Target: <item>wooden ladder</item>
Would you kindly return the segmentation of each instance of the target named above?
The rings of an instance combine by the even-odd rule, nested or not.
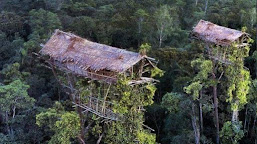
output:
[[[113,103],[109,102],[110,101],[105,101],[91,96],[87,96],[86,98],[88,102],[83,104],[77,104],[73,102],[74,105],[80,107],[84,109],[83,113],[84,112],[88,111],[93,113],[99,116],[100,117],[108,119],[117,121],[118,120],[121,118],[119,114],[115,113],[110,109],[113,107]]]

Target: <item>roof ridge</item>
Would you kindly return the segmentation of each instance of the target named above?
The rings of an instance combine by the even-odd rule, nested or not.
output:
[[[119,48],[111,46],[104,44],[99,43],[91,41],[85,38],[83,38],[79,36],[69,32],[65,32],[61,30],[57,29],[55,30],[57,35],[58,32],[61,33],[68,35],[72,37],[76,37],[86,41],[90,43],[99,45],[104,46],[108,46],[108,47],[113,49],[127,52],[132,53],[136,53],[138,52],[129,51],[125,49],[121,48]],[[114,52],[106,50],[106,52],[114,53]],[[89,47],[91,49],[95,49],[90,47]],[[139,52],[138,54],[140,54]]]

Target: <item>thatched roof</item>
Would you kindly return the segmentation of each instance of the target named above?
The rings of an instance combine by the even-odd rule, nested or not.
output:
[[[69,70],[77,74],[83,75],[90,78],[95,79],[100,79],[99,77],[93,76],[90,74],[100,71],[107,71],[109,78],[110,72],[114,72],[115,74],[124,72],[143,59],[148,59],[148,57],[144,55],[126,50],[113,47],[106,45],[93,42],[75,35],[71,33],[64,32],[57,29],[50,39],[43,47],[40,51],[40,54],[45,55],[49,55],[51,59],[55,60],[55,64],[60,64]],[[106,72],[102,72],[101,74],[105,75]],[[99,76],[99,74],[96,75]]]
[[[246,37],[247,39],[249,34],[236,30],[221,26],[217,25],[207,21],[201,20],[199,22],[194,28],[192,32],[193,37],[204,41],[207,42],[212,43],[223,46],[227,46],[238,40],[239,42],[243,42],[245,37]]]

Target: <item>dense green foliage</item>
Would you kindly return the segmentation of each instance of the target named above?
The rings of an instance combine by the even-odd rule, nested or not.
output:
[[[166,144],[170,143],[175,144],[202,143],[207,144],[216,143],[216,132],[215,114],[213,98],[213,87],[217,87],[219,129],[220,143],[240,143],[244,144],[257,143],[257,130],[256,126],[257,110],[257,27],[256,0],[158,0],[29,0],[0,0],[0,130],[0,143],[82,143],[82,139],[87,143],[104,143],[111,144],[136,143],[147,144],[162,143]],[[114,104],[113,111],[123,114],[122,121],[107,121],[91,113],[79,114],[79,108],[72,107],[72,101],[69,95],[63,91],[51,70],[44,67],[42,62],[32,53],[41,50],[40,43],[44,44],[49,38],[55,29],[71,32],[93,41],[146,54],[158,60],[158,66],[151,70],[151,76],[159,80],[156,86],[149,84],[134,86],[128,86],[128,78],[121,77],[119,83],[110,86],[109,95],[105,92],[109,85],[85,79],[77,78],[75,86],[80,92],[82,102],[88,102],[87,95],[92,93],[102,99],[110,101]],[[252,39],[248,41],[251,45],[243,48],[237,48],[236,43],[228,47],[212,46],[213,54],[227,51],[227,59],[233,63],[229,65],[214,61],[205,55],[205,47],[201,42],[190,39],[190,32],[200,19],[207,20],[217,24],[249,33]],[[63,73],[58,71],[58,78],[66,83]],[[156,131],[149,130],[148,126]]]

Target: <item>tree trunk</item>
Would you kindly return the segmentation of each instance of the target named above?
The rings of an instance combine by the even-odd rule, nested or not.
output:
[[[16,114],[16,107],[14,105],[12,118],[14,118]]]
[[[217,85],[214,85],[213,88],[213,93],[214,103],[215,115],[216,129],[216,144],[219,144],[219,125],[218,110],[218,105],[217,90]],[[216,78],[216,76],[214,72],[213,71],[212,77],[214,81]]]
[[[11,134],[11,132],[10,127],[8,123],[9,123],[9,118],[7,110],[5,113],[5,118],[6,130],[9,135]]]
[[[84,134],[85,133],[86,135],[94,122],[93,120],[92,122],[91,122],[86,126]],[[87,113],[84,115],[87,115],[88,111],[84,113]]]
[[[139,18],[138,27],[138,33],[141,34],[141,33],[142,29],[141,31],[142,27],[142,24],[144,19],[141,17]]]
[[[245,136],[248,136],[249,132],[250,125],[251,121],[251,117],[250,116],[247,128],[247,135]]]
[[[79,115],[80,121],[80,132],[78,136],[80,144],[85,144],[85,137],[84,139],[85,133],[85,120],[83,112],[83,109],[81,107],[77,106],[76,111]],[[80,93],[76,94],[73,81],[73,78],[68,75],[70,74],[67,74],[67,76],[68,84],[69,84],[71,89],[71,93],[70,97],[72,101],[78,105],[81,105],[80,94],[78,94]]]
[[[143,16],[142,18],[141,16],[138,21],[138,47],[140,47],[141,43],[141,34],[142,28],[142,24],[144,20]]]
[[[247,120],[247,116],[248,112],[247,114],[248,110],[248,106],[246,105],[245,118],[243,130],[244,129],[245,131],[246,127]]]
[[[200,144],[200,133],[199,126],[198,126],[195,112],[195,105],[193,101],[192,104],[192,116],[191,117],[192,121],[192,125],[194,132],[195,140],[195,144]]]
[[[80,121],[80,135],[79,133],[80,142],[81,144],[85,144],[85,140],[84,135],[85,137],[85,133],[84,122],[85,124],[84,118],[83,111],[81,107],[77,107],[77,111],[79,115]],[[76,101],[76,104],[80,105],[80,99],[79,97]]]
[[[160,35],[159,42],[159,48],[161,48],[162,40],[161,36]]]
[[[203,117],[202,108],[202,104],[199,100],[199,108],[200,122],[200,129],[202,135],[203,132]],[[202,98],[202,89],[200,92],[200,101]]]
[[[232,122],[238,122],[239,120],[238,116],[239,114],[238,109],[234,110],[233,109],[232,116]],[[239,103],[238,99],[237,101],[234,102],[238,105]]]
[[[161,48],[163,37],[163,32],[164,26],[162,24],[159,37],[159,48]]]
[[[205,12],[204,10],[205,16],[207,14],[208,4],[208,0],[205,0]]]
[[[232,122],[238,122],[238,110],[233,110],[232,117]]]
[[[145,63],[145,60],[142,60],[140,64],[139,72],[140,73],[138,74],[140,79],[142,76]]]
[[[100,144],[101,141],[104,133],[102,133],[99,137],[96,144]]]

